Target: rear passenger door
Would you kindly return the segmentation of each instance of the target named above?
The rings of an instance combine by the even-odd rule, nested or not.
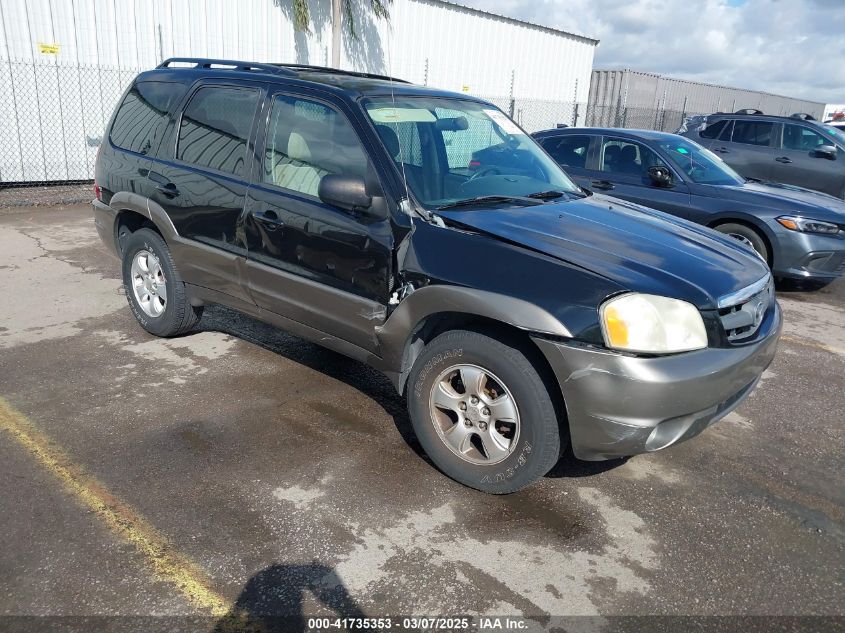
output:
[[[186,281],[220,291],[233,296],[246,297],[237,268],[236,257],[245,257],[247,251],[241,219],[248,181],[254,160],[249,144],[262,94],[260,88],[237,84],[201,83],[189,94],[177,119],[171,147],[152,163],[149,176],[155,189],[151,198],[166,211],[179,235],[195,243],[196,252],[179,263]]]
[[[585,134],[561,134],[540,138],[539,143],[576,183],[583,187],[590,187],[590,171],[588,167],[588,162],[591,140],[596,137]]]
[[[245,233],[248,245],[248,281],[251,294],[260,307],[369,350],[375,347],[374,330],[385,318],[390,282],[393,237],[389,220],[348,212],[322,202],[318,195],[319,182],[327,174],[355,175],[377,182],[377,177],[358,134],[341,106],[310,94],[285,92],[271,92],[265,117],[266,127],[258,146],[261,165],[249,190],[245,211]]]
[[[741,175],[745,177],[763,180],[770,179],[772,161],[775,150],[774,144],[775,126],[774,122],[737,118],[720,136],[718,141],[713,143],[710,148]]]
[[[771,172],[771,179],[777,182],[787,183],[820,191],[836,196],[841,194],[845,177],[845,153],[837,149],[837,158],[833,160],[816,153],[816,149],[824,145],[833,145],[832,141],[828,140],[808,126],[799,124],[784,123],[779,138],[779,147],[772,157]]]
[[[689,217],[690,194],[688,187],[673,169],[653,150],[642,143],[630,139],[605,136],[601,138],[598,153],[598,171],[591,172],[591,187],[596,191],[681,217]],[[655,166],[663,167],[673,174],[673,184],[668,187],[655,185],[648,174],[648,169]]]

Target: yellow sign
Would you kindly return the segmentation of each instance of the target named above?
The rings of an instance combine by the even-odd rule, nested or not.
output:
[[[464,93],[468,93],[470,91],[470,87],[467,85],[463,85],[462,90]]]
[[[60,45],[56,43],[50,44],[38,42],[39,51],[44,54],[51,54],[55,55],[59,54],[60,49]]]

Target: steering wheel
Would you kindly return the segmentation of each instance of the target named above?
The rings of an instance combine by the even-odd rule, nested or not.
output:
[[[473,173],[470,177],[466,182],[470,182],[478,178],[489,175],[501,175],[501,172],[499,168],[494,166],[487,166],[489,167],[484,167]]]

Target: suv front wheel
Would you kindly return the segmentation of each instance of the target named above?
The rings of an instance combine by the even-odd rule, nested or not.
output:
[[[124,288],[129,305],[136,319],[145,330],[157,336],[168,337],[180,335],[192,329],[201,317],[201,308],[191,306],[186,294],[184,285],[174,263],[167,245],[159,234],[144,227],[133,233],[127,238],[122,254],[122,271]]]
[[[505,494],[521,489],[546,474],[558,460],[561,449],[561,437],[556,407],[545,382],[534,365],[520,347],[474,331],[455,330],[439,335],[423,349],[412,368],[408,381],[408,407],[415,432],[425,451],[439,469],[462,484],[490,493]]]

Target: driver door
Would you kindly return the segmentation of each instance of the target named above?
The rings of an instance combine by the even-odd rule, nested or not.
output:
[[[605,136],[601,142],[598,159],[598,171],[593,172],[593,182],[603,183],[599,192],[684,218],[688,218],[690,213],[690,192],[688,187],[657,153],[642,143],[628,139]],[[648,174],[648,168],[658,166],[668,169],[673,176],[673,184],[668,187],[655,185]]]

